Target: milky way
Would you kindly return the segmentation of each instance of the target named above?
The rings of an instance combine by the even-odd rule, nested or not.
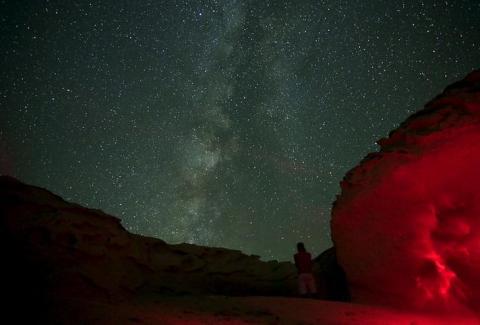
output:
[[[0,84],[0,171],[30,183],[47,188],[72,201],[118,216],[128,230],[174,243],[185,242],[239,249],[266,259],[289,259],[297,241],[303,241],[315,255],[332,245],[329,232],[330,210],[343,175],[376,147],[375,141],[382,137],[441,90],[480,65],[480,1],[214,1],[115,1],[0,1],[2,78]]]

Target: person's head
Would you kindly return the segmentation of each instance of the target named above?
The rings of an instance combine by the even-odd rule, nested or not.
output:
[[[306,251],[305,246],[303,242],[299,242],[298,244],[297,242],[297,251],[300,252],[304,252]]]

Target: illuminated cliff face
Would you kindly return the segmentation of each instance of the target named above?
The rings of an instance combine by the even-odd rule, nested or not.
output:
[[[462,81],[447,88],[444,93],[428,104],[424,110],[414,115],[405,122],[386,139],[380,140],[381,152],[370,155],[358,166],[348,173],[341,185],[342,191],[332,212],[332,237],[336,246],[339,263],[343,266],[350,284],[353,301],[389,305],[397,307],[443,312],[458,311],[466,307],[477,311],[480,307],[480,71],[476,71]]]

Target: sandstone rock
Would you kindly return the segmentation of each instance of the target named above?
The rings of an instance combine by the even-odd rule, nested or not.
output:
[[[480,227],[480,123],[480,71],[475,71],[463,80],[450,86],[423,109],[409,118],[387,138],[379,141],[381,148],[378,153],[370,154],[356,167],[347,174],[341,184],[342,192],[335,203],[332,213],[332,235],[339,263],[345,270],[350,287],[353,301],[374,304],[384,304],[396,307],[439,312],[453,312],[467,309],[480,310]]]

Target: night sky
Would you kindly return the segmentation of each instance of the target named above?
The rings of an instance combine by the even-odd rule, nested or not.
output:
[[[118,216],[128,230],[175,243],[184,242],[239,249],[266,259],[290,260],[297,241],[304,241],[315,256],[331,245],[329,227],[330,209],[343,176],[369,152],[377,150],[376,142],[448,85],[480,66],[480,1],[381,1],[377,0],[257,1],[214,0],[196,1],[0,1],[1,30],[0,37],[2,77],[0,83],[0,172],[48,189],[69,200]]]

